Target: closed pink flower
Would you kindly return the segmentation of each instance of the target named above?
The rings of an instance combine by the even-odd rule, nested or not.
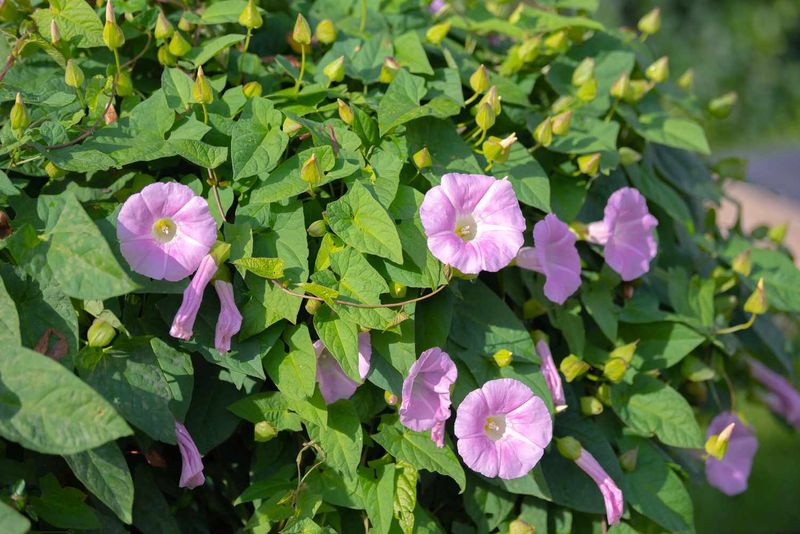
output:
[[[580,259],[575,244],[577,239],[566,224],[561,221],[553,214],[549,214],[534,226],[534,247],[524,247],[517,253],[516,264],[520,267],[539,272],[545,275],[544,294],[550,300],[558,304],[562,304],[581,286],[581,274]]]
[[[587,228],[588,234],[587,240],[604,246],[605,261],[626,281],[631,281],[641,276],[649,271],[651,261],[657,253],[657,245],[653,231],[659,221],[650,214],[645,199],[637,189],[625,187],[618,190],[611,195],[605,208],[603,220],[589,224]]]
[[[434,257],[466,274],[477,274],[482,271],[495,272],[508,265],[523,244],[523,234],[525,223],[517,198],[510,183],[507,179],[497,180],[491,176],[463,174],[446,174],[442,177],[441,184],[430,189],[426,194],[420,208],[421,221],[428,239],[428,246]]]
[[[457,377],[457,368],[447,353],[438,348],[432,348],[423,352],[413,365],[403,383],[401,405],[399,411],[400,422],[405,426],[415,431],[432,430],[432,439],[441,448],[444,444],[444,428],[446,420],[450,417],[450,391]]]
[[[759,361],[748,357],[748,363],[752,376],[767,389],[767,393],[761,396],[765,403],[775,412],[783,416],[790,424],[800,431],[800,394],[787,379],[770,369]]]
[[[221,354],[230,351],[232,336],[239,332],[243,318],[236,305],[233,293],[233,287],[231,283],[223,280],[217,280],[213,283],[220,301],[220,311],[215,330],[215,347]]]
[[[184,291],[182,303],[175,315],[173,321],[170,331],[170,335],[179,339],[190,340],[193,334],[193,328],[202,300],[205,289],[208,284],[216,273],[218,268],[213,256],[207,255],[202,260],[192,280]]]
[[[514,479],[524,476],[536,465],[543,455],[544,450],[551,441],[553,426],[551,417],[543,400],[535,396],[528,386],[515,379],[495,379],[487,382],[480,388],[469,393],[458,407],[455,425],[455,433],[458,439],[458,452],[467,466],[486,477],[499,477],[503,479]]]
[[[321,340],[317,340],[313,345],[317,358],[317,369],[316,376],[322,396],[327,404],[331,404],[341,399],[348,399],[353,395],[360,384],[349,377],[342,369],[339,363],[323,344]],[[369,333],[358,333],[358,348],[359,374],[363,382],[369,372],[371,357],[371,345]]]
[[[536,350],[542,360],[541,367],[541,371],[545,379],[546,384],[551,394],[554,406],[556,412],[561,412],[567,408],[563,387],[560,375],[553,358],[549,346],[546,341],[541,340],[536,343]]]
[[[175,421],[175,430],[178,445],[182,459],[182,465],[179,486],[185,488],[193,489],[204,484],[205,480],[203,471],[204,467],[201,456],[197,447],[191,436],[186,428],[182,423]]]
[[[117,233],[122,254],[134,271],[150,278],[178,281],[193,273],[216,241],[217,231],[216,223],[210,213],[206,200],[194,194],[190,188],[181,184],[172,182],[151,184],[126,200],[119,213],[117,223]]]
[[[713,435],[718,435],[728,426],[732,423],[735,425],[731,434],[726,453],[721,461],[712,456],[708,457],[705,464],[705,473],[710,485],[730,496],[740,494],[748,488],[748,481],[754,457],[758,447],[758,440],[753,434],[751,429],[747,426],[732,412],[722,412],[713,419],[707,431],[707,439]]]
[[[603,496],[607,517],[607,521],[609,525],[614,525],[619,523],[623,510],[623,494],[612,478],[606,472],[593,456],[589,452],[582,448],[580,454],[575,462],[595,483]]]

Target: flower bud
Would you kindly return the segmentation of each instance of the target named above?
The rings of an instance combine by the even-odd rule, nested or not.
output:
[[[178,23],[178,29],[184,32],[189,32],[193,30],[194,26],[191,22],[190,22],[182,15]]]
[[[133,82],[131,76],[130,71],[126,70],[122,70],[119,74],[117,78],[116,87],[116,92],[119,96],[124,97],[129,96],[133,94],[134,90]]]
[[[519,518],[518,518],[510,522],[509,527],[508,534],[535,534],[535,528]]]
[[[124,45],[125,39],[124,35],[121,29],[116,23],[113,8],[112,1],[108,0],[106,4],[105,23],[102,36],[104,44],[111,50],[115,50],[120,48]]]
[[[568,110],[574,106],[576,101],[575,97],[568,95],[563,95],[556,100],[551,106],[552,112],[556,114],[561,113]]]
[[[646,35],[651,35],[656,33],[659,31],[661,24],[661,10],[657,7],[646,14],[639,20],[637,26],[640,32]]]
[[[259,422],[255,424],[254,429],[254,440],[257,442],[267,442],[276,437],[278,433],[278,429],[268,421],[264,420]]]
[[[64,170],[56,166],[52,161],[48,161],[46,164],[44,169],[49,178],[54,179],[64,176],[66,173]]]
[[[481,130],[486,131],[490,129],[495,124],[496,116],[492,107],[488,102],[479,103],[475,119],[476,123]]]
[[[592,78],[578,88],[576,92],[576,96],[583,102],[589,102],[595,99],[597,95],[597,91],[598,87],[596,79]]]
[[[310,187],[314,187],[320,183],[322,179],[322,174],[316,154],[312,154],[303,164],[301,168],[300,175],[302,180],[309,184]]]
[[[337,98],[338,113],[341,120],[346,124],[351,125],[354,120],[354,114],[350,106],[342,100]]]
[[[339,57],[326,65],[323,69],[323,74],[329,79],[329,83],[340,82],[345,78],[344,60],[344,56],[339,56]]]
[[[538,57],[540,48],[542,43],[541,37],[537,37],[526,39],[518,46],[517,52],[519,59],[524,63],[529,63],[534,61]]]
[[[688,380],[692,382],[700,382],[714,379],[716,376],[716,372],[701,360],[693,355],[686,356],[681,363],[681,375]]]
[[[569,131],[573,114],[571,110],[560,113],[552,118],[552,130],[553,134],[558,135],[566,135]]]
[[[406,296],[407,290],[407,286],[396,281],[392,281],[389,286],[389,292],[392,297],[397,298],[402,298]]]
[[[502,110],[501,103],[501,98],[497,91],[497,87],[493,85],[489,89],[485,95],[481,98],[480,103],[486,102],[490,104],[496,116],[500,115]]]
[[[656,83],[661,83],[665,81],[669,78],[669,59],[667,56],[663,56],[651,64],[645,71],[646,77]]]
[[[190,43],[186,40],[180,32],[176,31],[173,34],[168,46],[169,53],[177,58],[183,57],[184,56],[191,51],[192,47]]]
[[[510,148],[517,140],[516,134],[512,133],[508,137],[501,139],[495,136],[491,136],[483,143],[482,150],[484,155],[488,161],[495,163],[502,163],[508,160],[510,152]]]
[[[101,319],[95,318],[87,333],[88,346],[100,348],[108,346],[113,340],[116,335],[116,331],[112,325]]]
[[[641,154],[634,150],[628,147],[620,147],[618,151],[620,162],[623,166],[633,165],[639,162],[642,158]]]
[[[552,142],[553,138],[552,124],[552,120],[550,117],[546,117],[535,129],[533,133],[534,140],[541,145],[545,147],[549,146]]]
[[[482,94],[488,90],[490,86],[489,73],[485,66],[482,63],[469,78],[469,85],[476,94]]]
[[[73,88],[78,88],[82,87],[85,78],[82,69],[77,65],[73,59],[68,59],[65,69],[65,75],[64,80],[66,85]]]
[[[393,393],[388,390],[384,392],[384,399],[386,403],[390,406],[396,406],[399,400],[397,396]]]
[[[256,81],[252,81],[247,83],[243,87],[243,94],[248,98],[261,97],[263,89],[260,83]]]
[[[526,320],[530,320],[538,317],[545,314],[547,310],[537,299],[532,298],[525,301],[523,305],[523,318]]]
[[[736,92],[730,92],[711,100],[708,105],[708,109],[712,116],[720,119],[724,119],[730,114],[738,99],[738,96]]]
[[[109,125],[113,123],[118,119],[118,114],[112,102],[106,110],[103,115],[103,120],[106,125]]]
[[[256,6],[254,0],[248,0],[238,19],[239,24],[250,30],[260,28],[263,23],[263,19]]]
[[[431,155],[427,147],[425,146],[413,154],[412,158],[415,165],[419,170],[432,166],[432,160]]]
[[[569,46],[569,41],[567,32],[564,29],[551,34],[544,39],[544,46],[548,54],[558,54],[566,51]]]
[[[636,350],[639,340],[617,347],[610,352],[610,358],[620,358],[627,363],[631,362]]]
[[[304,16],[300,13],[298,13],[292,33],[292,37],[295,42],[301,45],[310,45],[311,41],[311,31],[308,23]]]
[[[198,69],[192,91],[193,98],[196,103],[204,104],[208,104],[212,103],[214,98],[212,86],[205,76],[201,65]]]
[[[611,407],[611,387],[606,383],[601,383],[598,387],[595,395],[606,407]]]
[[[760,278],[757,283],[756,289],[747,300],[744,305],[744,309],[745,311],[754,315],[758,315],[766,313],[769,308],[765,292],[764,279]]]
[[[652,82],[645,80],[631,80],[629,83],[629,88],[624,97],[625,101],[633,103],[640,101],[652,88],[653,86]]]
[[[315,315],[317,311],[318,311],[322,304],[319,300],[310,299],[306,301],[305,310],[311,315]]]
[[[630,75],[626,72],[621,75],[612,85],[610,91],[611,96],[618,99],[625,99],[630,91]]]
[[[677,83],[678,86],[686,91],[690,91],[692,89],[694,82],[694,72],[692,68],[688,69],[678,78]]]
[[[637,464],[639,448],[635,447],[623,453],[618,458],[620,465],[623,470],[627,472],[631,472],[635,470]]]
[[[282,125],[282,131],[290,137],[304,127],[301,124],[294,120],[288,117],[286,117]]]
[[[577,159],[578,166],[581,173],[591,176],[596,176],[598,173],[600,168],[601,154],[599,153],[580,155]]]
[[[4,239],[13,234],[13,229],[9,218],[5,211],[0,210],[0,239]]]
[[[61,36],[57,26],[55,18],[51,20],[50,26],[51,40],[51,44],[56,45],[60,42]]]
[[[25,129],[30,123],[30,119],[26,108],[22,99],[21,93],[17,91],[15,101],[10,111],[10,125],[12,129],[20,131]]]
[[[323,237],[327,232],[327,227],[325,221],[320,219],[311,223],[307,229],[308,236],[316,237]]]
[[[705,443],[705,450],[708,455],[717,459],[718,460],[722,460],[726,454],[731,435],[735,427],[735,423],[730,423],[719,434],[711,435]]]
[[[561,361],[559,369],[566,378],[567,382],[571,382],[588,371],[590,368],[589,364],[584,361],[574,354],[570,354]]]
[[[494,353],[492,357],[497,366],[502,368],[507,366],[511,364],[513,357],[513,353],[506,349],[500,349]]]
[[[177,57],[170,53],[168,45],[164,45],[159,48],[157,53],[157,57],[159,64],[166,66],[175,66],[177,63]]]
[[[613,358],[604,363],[603,374],[607,379],[615,383],[620,382],[624,376],[628,365],[626,361],[621,358]]]
[[[584,415],[589,416],[593,416],[598,415],[602,413],[604,409],[603,405],[597,398],[590,396],[584,396],[579,399],[581,412]]]
[[[573,72],[571,80],[572,85],[576,87],[580,87],[589,81],[594,78],[595,62],[592,57],[587,57],[577,66]]]
[[[315,30],[316,39],[321,43],[326,44],[331,44],[336,41],[337,33],[335,26],[332,20],[328,19],[325,19],[319,22]]]
[[[451,25],[449,21],[448,21],[434,25],[427,30],[426,34],[426,38],[430,43],[434,45],[438,45],[442,42],[449,32]]]
[[[555,438],[557,449],[562,456],[573,461],[577,460],[580,456],[582,449],[580,442],[576,439],[570,436],[567,436],[562,438]]]
[[[400,68],[400,66],[394,58],[388,55],[384,60],[380,73],[379,78],[379,82],[384,83],[391,83],[396,76],[397,72]]]
[[[767,237],[776,244],[780,246],[784,242],[788,228],[788,223],[784,222],[784,223],[774,226],[769,229],[767,233]]]
[[[745,250],[732,259],[732,267],[733,271],[740,274],[747,277],[750,273],[752,268],[751,259],[751,252],[749,248]]]
[[[165,41],[171,37],[174,31],[173,27],[162,11],[159,12],[154,32],[154,37],[158,40]]]

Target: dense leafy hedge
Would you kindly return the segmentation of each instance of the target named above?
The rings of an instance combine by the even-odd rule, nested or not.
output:
[[[591,18],[592,1],[423,3],[403,0],[269,2],[260,6],[240,0],[195,3],[130,1],[94,8],[82,0],[52,0],[51,5],[5,0],[0,8],[6,64],[1,72],[0,273],[0,532],[17,533],[32,528],[207,532],[248,531],[504,532],[601,531],[610,522],[615,532],[693,531],[693,510],[684,479],[703,477],[729,495],[743,492],[758,439],[736,414],[735,392],[749,391],[791,424],[800,427],[800,397],[788,380],[795,368],[781,332],[800,309],[800,276],[782,242],[782,228],[721,232],[714,221],[727,166],[709,167],[705,132],[695,118],[704,107],[645,41],[660,26],[657,12],[644,17],[635,32],[605,28]]]

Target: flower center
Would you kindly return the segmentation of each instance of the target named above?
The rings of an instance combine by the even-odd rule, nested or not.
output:
[[[477,224],[474,218],[470,214],[459,216],[456,221],[455,233],[464,241],[468,242],[474,239],[477,233]]]
[[[156,239],[162,243],[166,243],[170,241],[175,237],[177,230],[177,226],[171,219],[165,218],[161,218],[156,221],[153,226],[153,233]]]
[[[485,427],[484,425],[484,430],[487,436],[495,442],[504,436],[506,429],[506,419],[505,415],[495,415],[487,417]]]

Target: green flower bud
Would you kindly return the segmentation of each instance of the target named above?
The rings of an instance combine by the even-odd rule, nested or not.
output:
[[[580,155],[577,159],[578,166],[581,173],[591,176],[596,176],[598,173],[600,168],[601,154],[599,153]]]
[[[510,152],[510,148],[517,140],[516,134],[513,133],[504,139],[501,139],[495,136],[491,136],[483,143],[482,150],[484,155],[488,161],[495,163],[502,163],[508,160]]]
[[[595,66],[595,60],[591,57],[587,57],[577,66],[573,72],[571,80],[572,85],[576,87],[580,87],[589,81],[594,78]]]
[[[438,45],[442,42],[449,32],[451,25],[452,24],[448,21],[441,23],[437,24],[429,28],[426,33],[426,38],[430,43],[434,45]]]
[[[260,83],[256,81],[251,81],[243,86],[243,94],[248,98],[261,97],[263,89]]]
[[[542,146],[547,147],[551,144],[553,139],[552,120],[550,117],[546,117],[534,130],[533,134],[534,140]]]
[[[286,117],[282,125],[282,131],[290,137],[303,128],[301,124],[294,120],[288,117]]]
[[[489,73],[485,66],[482,63],[469,78],[469,84],[475,94],[482,94],[488,90],[490,86]]]
[[[310,187],[314,187],[320,183],[322,179],[322,174],[316,154],[312,154],[303,164],[301,168],[300,175],[302,180],[309,184]]]
[[[509,523],[509,529],[508,534],[535,534],[535,528],[527,523],[521,519],[517,518]]]
[[[733,271],[740,274],[744,276],[749,276],[752,268],[751,259],[751,252],[749,248],[745,250],[732,259],[732,267]]]
[[[567,382],[571,382],[588,371],[590,368],[589,364],[584,361],[574,354],[570,354],[561,361],[559,369],[566,378]]]
[[[389,391],[385,391],[384,394],[384,399],[386,403],[390,406],[396,406],[399,400],[396,395]]]
[[[661,24],[661,11],[658,7],[645,14],[638,22],[637,27],[644,35],[651,35],[656,33],[659,31]]]
[[[620,162],[623,166],[633,165],[639,162],[642,158],[641,154],[634,150],[628,147],[620,147],[618,151]]]
[[[177,57],[170,53],[168,45],[165,45],[158,48],[157,57],[159,64],[166,66],[175,66],[177,63]]]
[[[238,20],[239,24],[248,29],[256,29],[261,27],[263,23],[263,19],[256,6],[254,0],[248,0],[246,5],[240,14]]]
[[[603,374],[607,379],[615,383],[620,382],[624,376],[628,366],[627,362],[621,358],[613,358],[604,363]]]
[[[784,222],[784,223],[774,226],[769,229],[767,233],[767,237],[776,244],[781,245],[785,240],[788,228],[788,223]]]
[[[610,358],[620,358],[627,363],[631,362],[636,350],[639,340],[617,347],[610,352]]]
[[[700,382],[714,379],[716,376],[715,370],[704,363],[704,362],[695,356],[691,355],[685,357],[681,363],[681,373],[683,377],[692,382]]]
[[[757,283],[756,289],[750,296],[745,303],[744,306],[745,311],[754,315],[760,315],[766,313],[769,307],[765,292],[764,279],[760,278]]]
[[[85,79],[82,69],[77,65],[73,59],[68,59],[65,69],[65,76],[64,80],[66,85],[73,88],[78,88],[82,87]]]
[[[300,13],[298,13],[293,30],[292,37],[294,41],[300,45],[310,45],[311,41],[311,31],[308,23],[304,16]]]
[[[66,172],[55,165],[52,161],[48,161],[45,166],[45,171],[49,178],[54,179],[64,176]]]
[[[191,51],[192,47],[190,43],[186,40],[180,32],[176,31],[173,34],[168,46],[169,53],[177,58],[183,57],[184,56]]]
[[[692,68],[688,69],[678,78],[677,83],[678,86],[686,91],[691,91],[694,83],[694,72]]]
[[[404,298],[407,293],[407,286],[398,282],[392,281],[389,287],[389,292],[392,297],[397,298]]]
[[[254,440],[257,442],[267,442],[269,441],[278,435],[278,429],[268,421],[264,420],[266,421],[261,421],[255,424],[254,429]]]
[[[180,17],[178,24],[178,29],[184,32],[189,32],[193,30],[194,26],[191,22],[190,22],[183,16]]]
[[[635,447],[623,453],[618,458],[620,465],[623,470],[627,472],[631,472],[635,470],[637,464],[639,448]]]
[[[88,345],[91,347],[95,347],[100,348],[108,346],[113,340],[116,335],[116,331],[112,325],[102,319],[96,318],[88,330],[87,335]]]
[[[519,46],[517,50],[517,54],[520,60],[524,63],[529,63],[534,61],[538,56],[542,41],[541,37],[537,37],[524,40]]]
[[[51,40],[51,44],[56,45],[60,42],[61,38],[60,33],[57,26],[55,18],[51,20],[50,26]]]
[[[582,446],[578,440],[569,436],[562,438],[555,438],[557,449],[562,456],[570,460],[574,461],[578,459],[582,451]]]
[[[305,310],[311,315],[315,315],[317,311],[318,311],[322,304],[319,300],[310,299],[306,301]]]
[[[193,98],[196,103],[204,104],[208,104],[212,103],[214,98],[212,86],[205,76],[201,65],[198,69],[192,91]]]
[[[541,340],[549,344],[549,336],[544,332],[540,330],[531,330],[529,334],[533,342],[537,345]]]
[[[544,46],[548,54],[558,54],[566,51],[569,46],[569,41],[567,32],[564,29],[551,34],[544,39]]]
[[[538,300],[531,298],[526,301],[523,305],[523,319],[528,320],[534,319],[543,315],[546,313],[546,309]]]
[[[645,80],[630,80],[628,91],[625,93],[624,100],[628,102],[634,103],[639,101],[651,90],[653,86],[652,82]]]
[[[708,455],[717,459],[718,460],[722,460],[726,454],[731,435],[735,427],[735,423],[731,423],[718,434],[711,435],[705,443],[705,450]]]
[[[326,65],[323,69],[323,74],[328,78],[330,83],[340,82],[345,78],[344,56],[339,56],[339,57]]]
[[[554,102],[551,107],[552,112],[556,114],[561,113],[568,110],[574,106],[576,101],[575,97],[568,95],[563,95]]]
[[[565,111],[553,117],[552,122],[552,130],[553,134],[558,135],[566,135],[569,131],[573,114],[573,111]]]
[[[579,399],[580,404],[581,414],[588,416],[593,416],[598,415],[602,413],[604,409],[603,405],[597,398],[590,396],[584,396]]]
[[[611,388],[608,383],[603,383],[599,385],[595,395],[606,407],[611,407]]]
[[[315,30],[315,36],[320,43],[327,44],[331,44],[336,41],[337,31],[332,20],[329,19],[325,19],[319,22]]]
[[[307,229],[308,236],[316,237],[323,237],[327,232],[327,226],[324,220],[319,220],[312,222]]]
[[[669,78],[669,59],[667,56],[663,56],[646,68],[645,73],[646,77],[656,83],[661,83],[665,81]]]
[[[500,349],[494,353],[492,357],[497,366],[502,368],[510,365],[512,361],[513,356],[512,352],[506,349]]]
[[[736,92],[730,92],[711,100],[708,105],[708,109],[712,116],[720,119],[724,119],[730,114],[738,99],[738,96]]]
[[[630,75],[626,72],[621,75],[612,85],[610,91],[611,96],[618,99],[625,99],[630,91]]]
[[[113,8],[112,1],[108,0],[106,6],[105,19],[105,23],[103,31],[103,40],[105,45],[111,50],[115,50],[120,48],[124,45],[125,39],[124,35],[121,29],[116,23]]]
[[[496,86],[491,86],[485,95],[481,98],[480,103],[486,102],[490,104],[496,116],[500,115],[502,111],[501,102],[501,98],[498,93]]]
[[[492,106],[488,102],[479,103],[476,117],[476,123],[481,130],[486,131],[490,129],[495,124],[496,116]]]
[[[174,31],[173,27],[162,11],[159,12],[154,32],[154,37],[158,40],[165,41],[171,37]]]
[[[425,146],[413,154],[412,158],[415,165],[419,170],[432,166],[432,160],[431,155],[428,148]]]
[[[576,92],[576,96],[582,101],[589,102],[595,99],[597,95],[597,91],[598,87],[596,79],[592,78],[578,88]]]
[[[116,92],[119,96],[124,97],[129,96],[133,94],[134,90],[133,82],[131,76],[130,71],[126,70],[122,70],[117,78]]]
[[[381,68],[379,79],[379,82],[384,83],[391,83],[395,78],[400,66],[397,62],[393,57],[389,56],[384,59],[384,62]]]
[[[338,113],[341,120],[346,124],[351,125],[354,120],[354,114],[350,106],[342,100],[337,98]]]
[[[30,124],[30,119],[26,108],[22,99],[21,93],[17,92],[16,95],[15,102],[10,111],[10,125],[13,130],[22,131]]]

